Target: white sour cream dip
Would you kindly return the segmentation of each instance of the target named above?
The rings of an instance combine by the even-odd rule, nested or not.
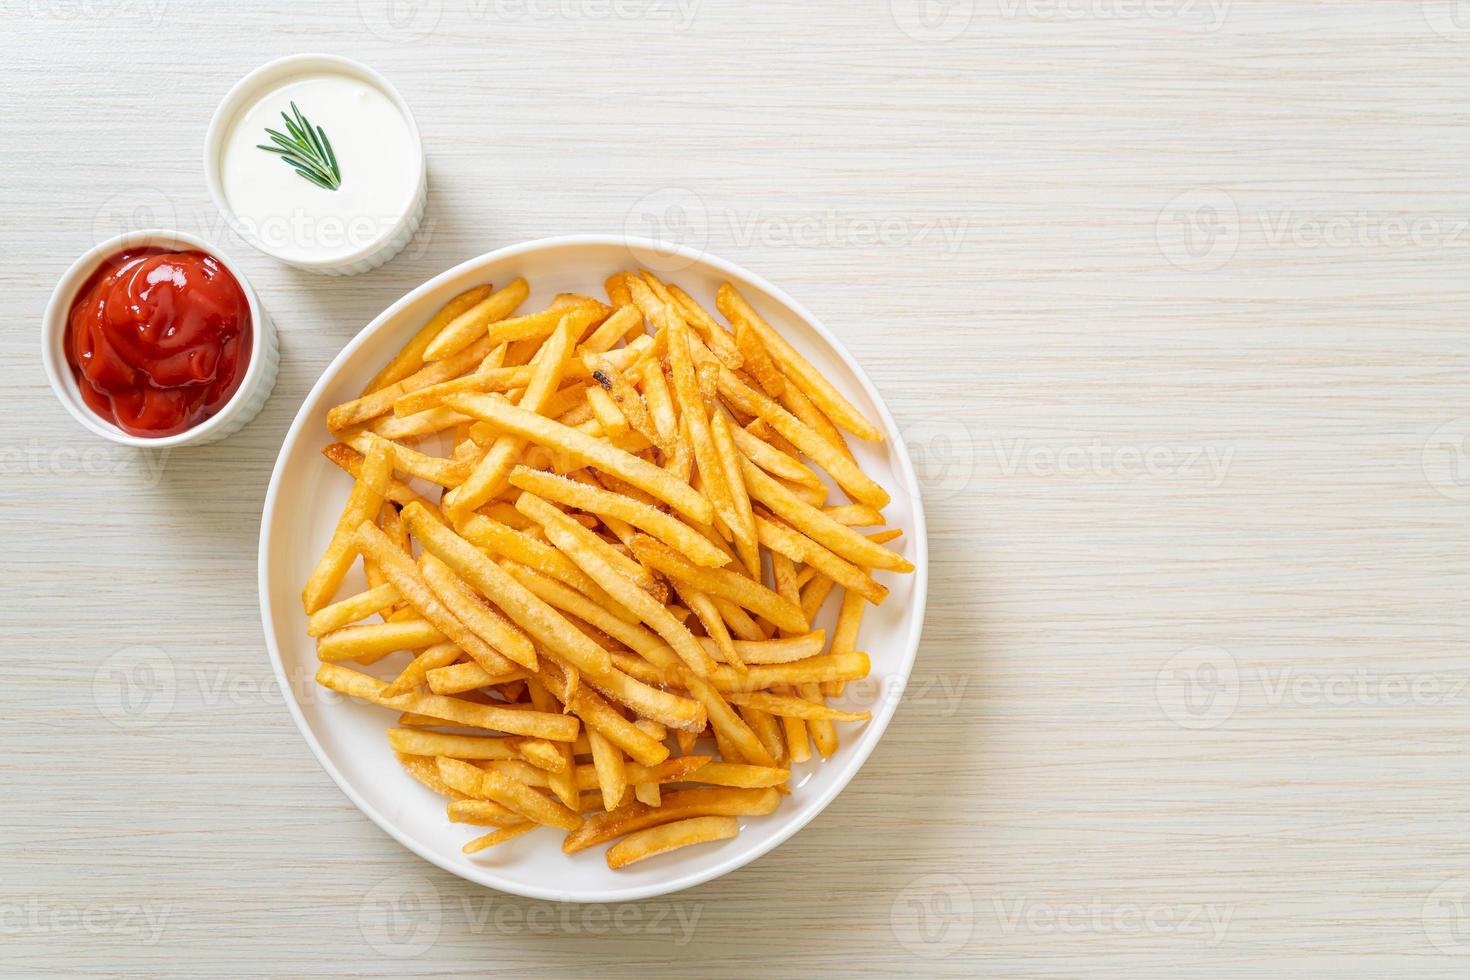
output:
[[[422,179],[422,153],[415,134],[394,102],[380,89],[366,81],[343,74],[326,72],[303,75],[275,87],[238,114],[223,141],[219,171],[224,197],[240,225],[267,250],[287,262],[319,262],[358,254],[389,237],[415,203]],[[292,116],[292,101],[311,124],[324,130],[337,161],[342,183],[330,191],[301,176],[277,154],[257,148],[271,143],[267,127],[290,137],[281,113]]]

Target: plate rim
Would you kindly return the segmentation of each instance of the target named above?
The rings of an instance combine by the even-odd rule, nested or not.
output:
[[[585,234],[544,237],[505,246],[465,260],[408,290],[359,330],[326,366],[306,393],[279,447],[262,506],[257,555],[257,589],[265,644],[285,703],[297,729],[321,767],[345,796],[368,818],[403,847],[442,870],[481,886],[531,899],[562,902],[601,903],[632,901],[671,894],[711,881],[763,857],[809,824],[853,781],[884,735],[910,679],[923,630],[927,601],[929,564],[926,520],[918,481],[900,430],[884,400],[858,360],[811,311],[765,277],[701,249],[627,235]],[[586,895],[502,878],[493,868],[454,866],[396,826],[366,800],[332,763],[300,709],[294,685],[285,671],[268,602],[267,557],[278,492],[287,457],[302,436],[310,407],[352,354],[417,299],[471,269],[545,249],[569,246],[611,246],[627,249],[636,263],[638,250],[680,256],[753,284],[781,303],[816,332],[853,374],[878,413],[896,470],[912,500],[914,556],[913,617],[902,645],[902,656],[889,678],[899,685],[898,696],[882,698],[863,738],[831,787],[813,800],[786,825],[770,832],[750,849],[669,879]]]

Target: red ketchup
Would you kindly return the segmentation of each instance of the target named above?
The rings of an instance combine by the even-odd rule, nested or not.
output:
[[[239,388],[249,362],[253,325],[248,302],[240,285],[215,257],[199,251],[172,251],[154,247],[127,249],[107,258],[75,296],[69,315],[64,342],[66,356],[87,406],[131,435],[160,438],[185,431],[216,414]]]

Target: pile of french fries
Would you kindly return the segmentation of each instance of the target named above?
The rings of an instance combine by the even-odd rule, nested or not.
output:
[[[715,299],[728,328],[678,286],[638,271],[615,273],[604,282],[608,301],[564,293],[539,312],[517,313],[531,292],[525,280],[467,290],[440,310],[353,400],[330,409],[328,459],[356,478],[332,538],[302,591],[309,632],[318,642],[320,685],[399,713],[387,741],[408,773],[448,799],[449,820],[494,829],[463,846],[471,854],[544,825],[564,829],[566,854],[617,839],[605,854],[612,869],[691,844],[732,838],[740,817],[771,813],[786,793],[792,765],[837,750],[836,724],[869,719],[827,704],[870,668],[856,644],[865,603],[881,603],[888,592],[873,572],[912,572],[913,565],[885,546],[902,531],[861,532],[881,525],[889,495],[859,468],[842,434],[878,441],[883,436],[727,282]],[[834,590],[842,597],[832,637],[810,625]],[[409,656],[390,681],[354,668],[397,654]],[[368,587],[347,599],[335,597],[359,555]]]

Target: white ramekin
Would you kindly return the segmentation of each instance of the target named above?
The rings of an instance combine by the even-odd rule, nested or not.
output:
[[[215,442],[241,429],[259,412],[273,390],[279,366],[279,352],[275,330],[248,279],[238,265],[216,247],[192,235],[176,231],[154,229],[123,234],[100,243],[78,258],[56,284],[42,320],[42,356],[47,376],[60,402],[88,430],[114,443],[137,448],[162,449]],[[182,433],[154,438],[131,435],[95,413],[84,401],[63,349],[67,320],[76,294],[105,259],[125,248],[151,247],[179,250],[198,250],[214,256],[233,276],[245,294],[252,319],[252,345],[244,379],[230,400],[214,415]]]
[[[346,276],[367,272],[389,261],[408,244],[423,220],[427,198],[427,171],[420,135],[412,112],[395,87],[379,73],[355,60],[326,54],[299,54],[276,59],[248,74],[231,88],[211,118],[205,139],[204,158],[206,182],[213,201],[238,235],[258,250],[290,266],[325,275]],[[221,171],[223,145],[236,115],[251,108],[261,96],[291,79],[323,71],[343,74],[370,84],[383,93],[403,116],[411,138],[418,167],[416,192],[396,222],[377,239],[346,255],[334,255],[315,260],[282,257],[234,213],[224,192]]]

